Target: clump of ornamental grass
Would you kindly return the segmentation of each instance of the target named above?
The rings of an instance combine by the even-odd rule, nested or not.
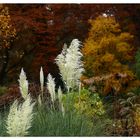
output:
[[[35,116],[33,124],[34,127],[32,127],[31,132],[32,136],[90,136],[93,134],[92,127],[93,126],[91,122],[85,115],[81,114],[79,115],[74,108],[73,103],[70,98],[72,98],[70,96],[65,100],[61,89],[59,86],[57,93],[55,91],[55,83],[54,78],[50,75],[52,74],[48,74],[47,81],[47,87],[51,97],[51,102],[54,108],[44,107],[44,105],[40,106],[38,106],[36,115]],[[56,58],[56,62],[59,67],[62,78],[66,85],[68,90],[68,92],[71,96],[68,89],[78,87],[80,84],[80,78],[83,71],[81,59],[82,55],[79,48],[80,46],[80,42],[76,39],[74,40],[73,40],[69,48],[68,49],[64,47],[62,53]],[[55,108],[54,105],[58,105],[59,110]],[[64,104],[64,100],[68,103]],[[57,101],[58,101],[57,104],[53,104]]]
[[[41,106],[37,109],[35,116],[34,114],[34,117],[33,126],[30,131],[31,136],[93,136],[92,125],[91,121],[85,116],[83,115],[78,115],[74,110],[72,111],[68,111],[63,115],[61,111],[57,110],[52,110],[52,109]]]
[[[30,129],[32,125],[31,125],[33,118],[33,108],[35,104],[36,103],[32,103],[32,99],[31,98],[29,93],[28,95],[28,83],[25,72],[24,72],[22,68],[20,75],[19,82],[19,86],[21,93],[22,97],[24,98],[24,102],[23,103],[19,103],[17,100],[15,101],[14,102],[10,108],[10,109],[7,120],[6,119],[6,124],[7,134],[9,134],[11,136],[24,136],[29,135],[29,129]]]
[[[71,43],[69,48],[64,47],[61,54],[57,55],[56,62],[60,70],[60,73],[65,84],[68,90],[68,96],[64,96],[60,87],[59,88],[57,94],[55,91],[55,79],[49,73],[47,79],[47,88],[50,94],[52,107],[47,106],[42,102],[43,96],[44,76],[42,66],[40,70],[40,79],[41,91],[42,99],[40,95],[38,98],[38,106],[36,106],[36,112],[33,117],[33,110],[34,104],[31,99],[30,94],[28,94],[28,83],[26,75],[22,68],[21,72],[19,82],[21,94],[24,99],[24,102],[20,104],[16,101],[12,104],[6,123],[7,133],[11,136],[25,136],[30,134],[32,136],[94,136],[92,121],[85,115],[81,113],[77,113],[77,111],[74,107],[74,99],[76,95],[69,92],[70,89],[75,90],[78,86],[80,91],[76,93],[80,96],[81,89],[80,78],[84,70],[83,65],[81,60],[82,54],[80,51],[80,41],[74,39]],[[58,105],[58,108],[54,106],[54,105]]]
[[[79,40],[77,39],[73,39],[68,49],[65,44],[64,47],[61,53],[61,54],[58,55],[55,60],[56,60],[56,64],[58,65],[60,71],[60,75],[61,75],[63,80],[67,87],[69,93],[70,88],[73,89],[78,86],[79,86],[80,77],[81,77],[83,70],[84,72],[83,65],[83,64],[81,60],[82,56],[83,56],[81,52],[80,51],[80,47],[81,45]]]

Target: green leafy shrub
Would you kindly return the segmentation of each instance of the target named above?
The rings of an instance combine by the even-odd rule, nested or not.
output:
[[[132,91],[130,92],[134,93],[134,94],[139,96],[140,94],[140,87],[136,87],[130,90]]]
[[[92,93],[85,89],[80,92],[80,96],[76,98],[75,105],[74,105],[77,110],[81,111],[81,113],[84,113],[88,116],[92,118],[95,117],[103,115],[105,112],[102,101],[101,102],[101,98],[100,98],[98,93]]]

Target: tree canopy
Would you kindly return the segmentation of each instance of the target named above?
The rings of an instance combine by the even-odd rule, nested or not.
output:
[[[127,32],[122,32],[119,24],[118,24],[113,16],[99,16],[94,20],[90,20],[91,28],[89,32],[88,37],[85,41],[83,49],[84,58],[84,62],[87,76],[100,76],[114,74],[123,74],[128,75],[124,78],[108,78],[104,83],[104,93],[108,93],[111,92],[112,88],[114,87],[120,91],[122,87],[125,87],[124,84],[129,83],[134,77],[134,75],[132,71],[129,66],[131,63],[134,57],[132,54],[134,48],[133,41],[133,35]]]
[[[139,15],[140,5],[131,5],[123,4],[125,5],[101,4],[20,4],[20,6],[17,4],[4,4],[2,8],[8,8],[9,12],[10,20],[11,20],[9,25],[12,26],[12,30],[15,29],[16,31],[16,38],[10,44],[11,48],[12,48],[9,52],[9,62],[7,69],[4,74],[9,78],[5,81],[11,81],[13,76],[17,77],[21,67],[24,67],[29,74],[31,80],[37,79],[37,73],[39,72],[40,66],[44,66],[45,76],[49,71],[57,75],[58,71],[58,67],[54,64],[54,60],[58,53],[60,53],[64,43],[69,44],[73,38],[77,38],[81,41],[83,41],[87,38],[88,34],[88,30],[90,29],[90,24],[87,20],[94,20],[97,16],[105,14],[109,16],[113,15],[115,19],[120,25],[120,30],[127,32],[134,35],[133,39],[134,39],[135,46],[134,51],[138,49],[139,44]],[[3,43],[3,41],[0,42]]]

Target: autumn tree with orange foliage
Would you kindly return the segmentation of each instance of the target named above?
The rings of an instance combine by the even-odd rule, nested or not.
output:
[[[4,7],[3,5],[0,5],[0,84],[4,83],[3,82],[3,80],[6,75],[6,70],[8,65],[9,59],[9,52],[11,48],[11,46],[10,46],[12,42],[16,35],[16,31],[15,28],[13,28],[10,22],[11,22],[11,19],[9,14],[8,7]]]
[[[124,92],[128,89],[129,85],[134,78],[135,77],[132,71],[129,66],[131,63],[133,59],[133,55],[132,53],[134,48],[133,43],[133,37],[130,33],[124,32],[121,31],[119,24],[118,24],[113,16],[99,16],[94,20],[90,20],[91,28],[89,32],[88,37],[85,41],[82,51],[84,55],[84,61],[86,73],[84,74],[88,77],[92,77],[93,76],[98,77],[106,76],[111,74],[115,76],[107,78],[103,81],[102,82],[102,90],[103,94],[108,94],[112,92],[116,94],[121,93],[119,92]]]

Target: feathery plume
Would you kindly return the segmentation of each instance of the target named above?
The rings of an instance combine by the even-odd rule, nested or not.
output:
[[[37,100],[40,107],[42,104],[41,96],[39,95]]]
[[[61,87],[59,87],[58,90],[58,101],[59,99],[60,108],[64,117],[65,114],[65,111],[62,99],[63,94],[62,93]]]
[[[62,95],[63,97],[61,87],[59,87],[58,90],[58,96],[59,102],[62,102]]]
[[[55,84],[54,77],[53,79],[50,73],[49,72],[47,79],[48,80],[47,83],[47,88],[49,92],[51,97],[52,103],[54,103],[55,99]]]
[[[44,75],[42,67],[40,69],[40,81],[41,87],[42,99],[43,97],[43,93],[44,81]]]
[[[28,81],[25,73],[22,67],[21,72],[19,78],[18,82],[19,80],[19,86],[21,94],[24,99],[26,99],[26,98],[28,94]]]
[[[26,98],[26,99],[22,104],[18,104],[17,100],[14,102],[10,108],[9,114],[7,119],[6,121],[6,125],[7,133],[11,136],[25,136],[29,134],[29,128],[31,128],[31,124],[33,119],[33,108],[35,104],[36,103],[31,103],[31,98],[29,94]]]
[[[65,45],[61,53],[61,54],[58,55],[55,60],[57,65],[58,65],[62,78],[66,85],[68,90],[68,92],[70,88],[74,88],[79,85],[80,78],[82,74],[83,70],[84,72],[83,64],[81,60],[82,56],[83,56],[81,52],[80,53],[80,48],[78,48],[82,45],[80,45],[80,41],[77,39],[73,39],[69,47],[70,48],[66,48],[66,47]]]

